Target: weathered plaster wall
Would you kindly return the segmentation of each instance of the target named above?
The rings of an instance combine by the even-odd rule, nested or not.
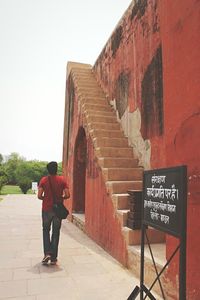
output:
[[[200,299],[199,275],[200,271],[200,260],[199,256],[200,248],[200,223],[199,219],[200,209],[200,152],[199,148],[200,134],[200,44],[200,0],[184,0],[180,1],[168,0],[137,0],[135,6],[133,1],[113,33],[93,67],[97,80],[107,94],[108,100],[114,105],[119,120],[125,133],[129,137],[129,142],[133,147],[133,151],[145,168],[167,167],[186,164],[188,168],[188,184],[187,253],[187,299],[195,300]],[[170,267],[166,277],[166,281],[171,299],[176,299],[174,286],[177,282],[178,266],[178,259],[175,259]],[[171,237],[167,237],[167,258],[175,247],[177,241]]]
[[[94,66],[96,77],[102,87],[107,94],[109,99],[115,106],[119,120],[125,133],[129,137],[129,142],[132,147],[135,154],[139,159],[141,164],[147,169],[153,166],[158,166],[158,161],[165,164],[164,147],[160,147],[164,144],[162,134],[164,130],[163,111],[163,96],[162,63],[162,48],[160,34],[160,24],[158,6],[158,1],[153,1],[142,0],[135,3],[135,6],[133,1],[110,38],[96,62]]]

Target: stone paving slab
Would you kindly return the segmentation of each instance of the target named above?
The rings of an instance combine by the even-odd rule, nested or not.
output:
[[[111,300],[126,300],[133,288],[140,283],[127,269],[122,266],[112,257],[69,221],[63,221],[61,232],[59,250],[59,261],[57,266],[45,266],[41,265],[41,260],[43,256],[42,241],[41,212],[41,201],[37,199],[36,195],[9,195],[4,197],[0,204],[0,238],[1,242],[0,247],[0,299],[8,300]]]

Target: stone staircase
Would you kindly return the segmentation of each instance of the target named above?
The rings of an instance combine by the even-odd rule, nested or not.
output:
[[[71,74],[73,79],[75,88],[78,94],[78,98],[85,122],[90,135],[92,137],[95,148],[95,153],[102,171],[104,177],[107,190],[111,197],[116,215],[121,225],[121,230],[127,245],[128,255],[128,267],[135,273],[139,275],[140,265],[139,267],[140,256],[138,249],[134,249],[135,246],[140,244],[141,231],[131,229],[126,226],[127,220],[129,194],[126,192],[129,190],[142,191],[142,180],[143,168],[138,165],[138,160],[134,157],[132,148],[128,144],[128,139],[125,137],[117,120],[116,113],[110,105],[103,91],[98,84],[91,69],[88,65],[79,67],[75,65],[71,70]],[[148,236],[151,243],[158,244],[162,247],[164,240],[163,234],[158,232],[153,229],[148,229]],[[150,269],[153,267],[150,265]]]

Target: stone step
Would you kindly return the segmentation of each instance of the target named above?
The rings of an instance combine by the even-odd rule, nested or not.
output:
[[[83,84],[79,84],[81,83],[79,81],[77,89],[84,92],[89,92],[94,93],[92,92],[97,92],[101,94],[105,95],[105,94],[101,88],[96,84],[89,87],[91,88],[89,88]],[[88,82],[89,84],[89,81]]]
[[[99,86],[98,82],[96,80],[91,72],[89,73],[80,74],[73,72],[72,77],[75,82],[77,81],[78,84],[88,83],[92,83]]]
[[[105,123],[117,123],[116,118],[115,116],[107,116],[91,115],[87,115],[86,113],[86,116],[89,122],[98,122],[102,123],[100,122]]]
[[[73,74],[72,77],[75,83],[75,84],[79,84],[79,82],[83,82],[82,83],[86,82],[90,82],[97,83],[94,78],[93,75],[88,73],[89,74],[85,74],[79,75],[81,74],[77,75],[79,74]]]
[[[76,79],[79,80],[85,80],[83,79],[91,80],[95,80],[97,82],[94,77],[93,72],[92,74],[91,70],[85,71],[86,70],[80,71],[80,70],[76,72],[76,70],[73,70],[72,73],[72,77],[75,81]]]
[[[74,73],[77,74],[89,73],[93,74],[92,66],[91,66],[87,64],[78,64],[80,63],[76,64],[76,62],[73,66],[72,71],[71,71],[74,75]],[[93,77],[94,79],[94,74]]]
[[[99,84],[98,83],[93,75],[93,73],[92,72],[84,73],[81,74],[77,73],[74,72],[73,75],[72,74],[74,80],[76,80],[77,78],[78,82],[95,82],[95,84]]]
[[[124,136],[121,130],[110,130],[100,129],[102,130],[98,129],[96,130],[92,129],[90,132],[90,133],[92,136],[93,137],[98,137],[96,138],[101,137],[118,138],[122,137],[123,138]]]
[[[92,74],[88,73],[89,74],[84,73],[86,74],[72,74],[73,82],[74,80],[75,85],[79,85],[77,84],[82,83],[86,82],[86,83],[90,82],[96,84],[97,84],[97,82],[94,78]]]
[[[92,87],[98,86],[99,89],[99,86],[97,82],[93,77],[91,74],[85,74],[82,76],[74,75],[73,78],[75,85],[75,86],[79,86],[80,85],[81,87],[85,85],[86,86],[88,85],[89,87],[88,88],[89,90],[90,86],[94,86]]]
[[[164,242],[160,242],[162,243],[150,243],[151,245],[152,251],[155,256],[155,261],[158,265],[163,266],[165,265],[166,261],[166,243]],[[128,246],[128,251],[132,253],[131,254],[134,252],[140,256],[141,250],[141,246],[140,244],[138,245]],[[151,260],[151,255],[148,246],[148,244],[145,244],[145,253],[144,251],[145,258]]]
[[[104,97],[106,96],[102,96],[98,95],[100,96],[90,96],[84,97],[86,96],[81,96],[81,99],[87,99],[89,101],[90,100],[94,100],[92,101],[97,100],[101,100],[101,104],[108,105],[108,102],[106,98]]]
[[[109,137],[99,137],[94,139],[94,143],[96,147],[128,147],[128,139],[124,137],[119,138]]]
[[[112,180],[113,181],[119,181],[126,180],[124,181],[135,180],[142,180],[143,173],[143,169],[141,168],[103,168],[102,171],[104,177],[106,181]]]
[[[81,95],[89,98],[92,97],[105,97],[105,95],[103,91],[102,90],[98,90],[94,89],[95,90],[82,89],[78,89],[78,94],[82,94]]]
[[[127,245],[140,245],[141,243],[141,230],[133,230],[130,228],[125,226],[122,230],[124,236],[126,241]],[[149,227],[147,230],[147,235],[150,242],[151,243],[153,244],[158,243],[165,243],[165,234],[162,232]]]
[[[99,88],[95,88],[91,89],[91,88],[86,89],[82,88],[78,88],[78,94],[85,95],[87,95],[87,97],[96,97],[105,98],[105,95],[103,91],[98,89]]]
[[[116,121],[116,117],[115,113],[111,110],[112,111],[101,111],[103,110],[98,111],[89,109],[85,109],[87,110],[84,110],[86,115],[89,116],[94,116],[101,117],[99,116],[104,117],[104,116],[107,117],[115,117],[115,121]]]
[[[126,242],[127,245],[140,245],[141,239],[141,230],[139,229],[137,230],[133,230],[125,226],[122,229],[122,233]]]
[[[97,111],[100,112],[100,111],[105,112],[114,112],[112,108],[113,107],[110,107],[107,103],[103,105],[102,103],[102,105],[85,103],[83,106],[84,110],[88,111],[93,110],[97,112]]]
[[[113,205],[116,210],[119,210],[128,209],[129,205],[129,196],[130,198],[129,194],[125,193],[123,194],[112,194],[112,199]]]
[[[139,245],[132,245],[134,246],[129,246],[127,247],[128,253],[128,267],[131,272],[137,277],[140,278],[140,264],[141,250],[141,246]],[[145,245],[144,256],[144,279],[145,285],[150,287],[154,280],[155,280],[156,274],[152,259],[150,253],[148,245]],[[154,243],[156,244],[151,244],[151,247],[153,254],[156,266],[158,272],[159,274],[166,263],[166,244],[164,243]],[[156,298],[158,300],[163,298],[161,294],[160,288],[158,283],[157,282],[153,288],[153,292],[157,293]],[[161,283],[163,287],[166,285],[166,280],[162,274],[160,277]],[[164,288],[164,292],[166,296],[166,292]]]
[[[103,98],[99,97],[89,97],[91,98],[85,97],[82,95],[80,98],[81,105],[84,106],[86,104],[103,105],[101,106],[107,105],[107,103],[105,99],[106,98],[101,97]]]
[[[107,192],[111,194],[114,194],[127,193],[128,190],[138,191],[142,191],[142,181],[107,181],[106,184]]]
[[[76,77],[77,78],[84,78],[85,76],[89,76],[94,79],[95,79],[93,72],[91,68],[89,69],[74,69],[73,67],[72,74],[72,75]]]
[[[80,80],[75,80],[75,82],[77,82],[78,87],[82,89],[82,88],[93,89],[101,89],[100,87],[95,80],[87,79],[78,79]]]
[[[98,157],[127,157],[132,158],[133,156],[133,152],[132,148],[127,148],[129,147],[124,148],[116,147],[97,147],[95,150],[96,153]]]
[[[129,210],[127,209],[123,209],[125,210],[117,210],[116,213],[118,219],[122,227],[126,226],[127,222],[128,214]]]
[[[72,223],[74,223],[78,228],[84,232],[85,232],[85,214],[83,213],[72,213],[71,219]]]
[[[89,129],[100,129],[105,130],[103,129],[108,130],[120,130],[120,124],[118,123],[106,123],[94,122],[90,123],[92,122],[88,122]]]
[[[107,168],[118,167],[136,167],[138,166],[138,160],[133,158],[121,158],[105,157],[101,157],[97,159],[101,167]]]
[[[94,82],[95,84],[95,81],[93,75],[90,73],[81,74],[77,74],[73,73],[72,76],[74,82],[76,82],[74,83],[78,85],[80,81],[81,82],[82,80],[82,82],[85,81],[90,82]]]

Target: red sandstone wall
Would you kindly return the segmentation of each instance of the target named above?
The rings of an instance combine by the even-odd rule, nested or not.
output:
[[[148,148],[140,149],[140,143],[133,144],[137,136],[133,134],[138,128],[135,122],[129,123],[133,115],[135,121],[134,113],[138,110],[141,122],[140,132],[145,146],[148,141],[151,149],[149,168],[167,167],[185,164],[188,166],[188,186],[189,192],[188,196],[187,241],[187,299],[195,300],[200,299],[199,277],[200,273],[200,222],[199,218],[200,212],[200,152],[199,148],[200,134],[200,34],[200,1],[194,0],[184,0],[180,1],[168,0],[139,0],[135,6],[131,5],[119,23],[96,62],[93,69],[100,84],[108,96],[109,100],[115,100],[119,119],[126,133],[130,137],[130,141],[136,149],[136,154],[146,156]],[[167,276],[174,284],[177,280],[178,261],[176,259],[169,269]],[[167,257],[177,243],[173,238],[167,237]],[[141,162],[146,162],[142,157]],[[171,295],[173,299],[177,297]]]
[[[112,202],[107,194],[105,186],[105,182],[102,176],[101,171],[96,162],[94,152],[93,144],[90,138],[88,140],[88,160],[86,182],[86,193],[87,197],[86,204],[86,209],[85,213],[86,217],[86,230],[88,235],[92,238],[114,257],[124,265],[126,266],[127,262],[127,255],[125,242],[121,232],[121,227],[117,218],[114,213]]]
[[[166,165],[175,165],[186,164],[188,167],[188,186],[189,190],[188,201],[188,216],[187,221],[188,225],[187,238],[187,285],[188,299],[195,300],[200,299],[199,274],[200,276],[200,260],[199,256],[200,248],[200,222],[199,218],[200,212],[200,152],[199,148],[200,134],[200,49],[200,2],[193,0],[185,0],[180,3],[177,1],[160,1],[160,12],[163,55],[164,100],[165,122],[165,130],[166,156]],[[168,254],[174,245],[173,239],[168,238]]]

